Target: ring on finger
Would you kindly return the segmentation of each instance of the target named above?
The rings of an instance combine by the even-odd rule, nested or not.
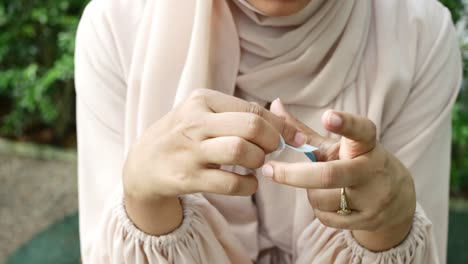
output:
[[[343,215],[347,215],[351,214],[351,210],[348,208],[346,194],[345,188],[341,188],[340,201],[340,210],[337,211],[338,214]]]

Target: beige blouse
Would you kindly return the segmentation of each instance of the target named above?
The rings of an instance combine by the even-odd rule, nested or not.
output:
[[[444,263],[446,258],[451,127],[451,109],[461,82],[461,61],[450,13],[435,0],[369,0],[366,4],[369,12],[366,16],[367,29],[358,50],[360,58],[358,65],[350,64],[354,74],[352,79],[312,94],[317,104],[307,105],[289,93],[269,83],[277,93],[262,97],[264,85],[260,76],[269,74],[252,65],[263,63],[255,56],[244,56],[255,51],[250,38],[263,33],[261,24],[269,22],[255,20],[254,14],[239,5],[234,6],[242,54],[233,94],[246,100],[266,103],[272,98],[286,96],[285,104],[289,111],[318,132],[326,134],[320,123],[320,116],[325,110],[332,108],[366,116],[377,124],[379,141],[409,168],[415,180],[418,204],[412,228],[406,239],[399,246],[384,252],[371,252],[358,244],[350,231],[328,228],[315,219],[304,190],[276,184],[259,176],[259,188],[254,197],[231,197],[208,194],[195,194],[181,197],[184,210],[184,220],[180,227],[167,235],[157,237],[146,234],[138,229],[127,216],[123,203],[121,173],[126,154],[128,133],[128,110],[134,104],[131,87],[137,87],[140,79],[136,72],[144,66],[134,64],[141,55],[137,48],[143,39],[151,39],[150,31],[144,32],[152,2],[164,3],[164,0],[92,0],[86,9],[80,23],[76,45],[76,82],[79,161],[79,200],[81,251],[83,263],[437,263]],[[308,160],[303,156],[286,150],[277,159],[290,162]],[[147,98],[147,102],[156,102],[151,107],[158,108],[166,98]],[[335,84],[336,77],[318,77],[323,84]],[[192,2],[178,2],[181,13],[188,10]]]

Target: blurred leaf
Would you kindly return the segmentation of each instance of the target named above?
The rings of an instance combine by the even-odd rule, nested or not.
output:
[[[82,0],[27,0],[9,1],[1,0],[0,5],[0,96],[7,97],[11,102],[11,107],[6,115],[1,117],[0,130],[5,135],[21,137],[30,127],[41,126],[50,126],[56,138],[62,137],[67,129],[73,129],[74,124],[73,55],[76,30],[80,16],[87,2]]]

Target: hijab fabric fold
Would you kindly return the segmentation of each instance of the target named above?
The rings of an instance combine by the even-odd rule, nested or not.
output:
[[[331,104],[337,96],[354,83],[362,59],[370,23],[370,1],[346,0],[313,0],[301,11],[286,17],[267,17],[243,0],[202,0],[182,1],[147,0],[144,12],[137,35],[128,82],[125,130],[125,154],[136,139],[147,128],[183,101],[197,88],[207,88],[261,103],[266,103],[280,97],[285,105],[293,105],[300,109],[300,116],[305,122],[321,119],[312,113],[315,108]],[[293,235],[288,227],[265,219],[261,220],[250,197],[221,197],[205,194],[206,198],[222,212],[223,207],[242,211],[242,217],[229,219],[233,228],[238,236],[248,248],[252,259],[256,259],[258,253],[276,244],[286,252],[293,253],[283,232]],[[298,203],[294,212],[293,234],[297,236],[312,219],[312,212],[297,208],[309,208]],[[251,233],[263,233],[259,220],[270,224],[270,238],[260,236],[258,242],[249,239]],[[256,196],[257,206],[261,207],[273,192],[263,191],[261,186]],[[308,199],[287,195],[288,204]]]
[[[126,149],[149,126],[187,98],[194,89],[201,88],[213,89],[232,95],[237,91],[260,102],[268,102],[280,97],[284,103],[313,107],[323,106],[328,104],[349,85],[354,81],[366,41],[370,17],[370,1],[345,0],[312,0],[304,9],[293,15],[281,17],[267,17],[243,0],[212,0],[174,1],[148,0],[135,45],[127,92],[126,127]]]

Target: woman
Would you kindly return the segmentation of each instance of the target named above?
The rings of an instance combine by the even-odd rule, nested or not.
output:
[[[188,1],[132,0],[94,0],[89,4],[80,23],[76,52],[76,74],[79,150],[80,228],[83,261],[87,263],[435,263],[445,262],[448,204],[448,183],[451,124],[450,113],[461,79],[460,57],[449,12],[434,0],[361,1],[357,0],[200,0]],[[319,148],[314,153],[319,162],[312,163],[302,154],[287,149],[274,159],[269,155],[278,148],[282,136],[289,145],[297,147],[307,143]]]

